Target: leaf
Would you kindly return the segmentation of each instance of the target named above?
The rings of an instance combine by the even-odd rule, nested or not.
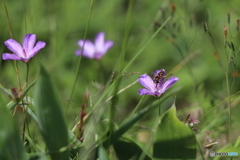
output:
[[[12,97],[13,96],[11,90],[9,89],[4,88],[1,83],[0,85],[0,89],[8,95]]]
[[[1,112],[0,121],[0,159],[3,160],[22,160],[26,159],[26,157],[23,146],[20,139],[20,133],[17,129],[17,127],[15,123],[14,122],[13,118],[10,114],[8,109],[5,106],[1,105],[0,106],[0,114]]]
[[[141,155],[143,151],[141,147],[137,145],[134,141],[130,139],[125,137],[121,137],[118,141],[114,143],[114,148],[116,153],[119,160],[138,159]],[[151,160],[151,158],[145,154],[146,155],[144,159],[145,160]]]
[[[99,158],[101,160],[108,160],[109,159],[108,156],[106,149],[102,146],[104,145],[100,145],[98,148],[98,152]]]
[[[161,118],[161,120],[157,128],[156,133],[154,139],[153,154],[154,160],[167,159],[185,159],[183,160],[192,159],[196,159],[196,153],[197,143],[196,138],[194,134],[190,128],[186,126],[183,122],[179,121],[176,115],[176,108],[174,104]]]
[[[70,149],[70,153],[71,157],[75,157],[78,153],[80,149],[82,146],[82,144],[72,132],[73,131],[68,130],[69,144],[71,146]],[[38,118],[37,117],[34,112],[34,108],[35,104],[34,99],[28,96],[28,102],[28,103],[32,105],[24,105],[20,107],[23,107],[25,111],[27,111],[28,114],[34,119],[37,124],[39,124]],[[6,108],[8,108],[10,110],[13,105],[15,104],[12,100],[11,102],[7,104]],[[25,98],[24,96],[23,101],[25,104],[27,101],[26,102],[26,97]]]
[[[34,95],[36,114],[38,119],[38,123],[40,131],[46,143],[50,155],[52,159],[53,160],[68,160],[69,158],[69,152],[67,148],[68,144],[68,134],[66,124],[62,113],[61,106],[54,90],[53,84],[47,71],[41,66],[40,75],[39,79],[37,81]]]
[[[237,148],[239,146],[240,142],[240,137],[239,135],[235,143],[234,148]]]

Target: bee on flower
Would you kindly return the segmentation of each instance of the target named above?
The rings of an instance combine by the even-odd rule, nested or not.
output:
[[[144,88],[139,89],[139,95],[152,95],[156,97],[160,97],[166,90],[179,80],[179,78],[177,77],[172,77],[165,81],[165,71],[166,70],[162,69],[160,70],[155,71],[153,80],[150,76],[149,76],[145,74],[140,76],[138,79],[138,81]]]

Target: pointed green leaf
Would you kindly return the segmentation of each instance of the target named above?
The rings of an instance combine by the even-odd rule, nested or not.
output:
[[[62,113],[61,106],[58,99],[51,80],[49,75],[46,70],[42,67],[41,67],[39,79],[37,80],[34,97],[36,110],[36,114],[38,119],[38,124],[42,135],[45,141],[52,160],[68,160],[69,158],[69,153],[67,147],[63,150],[61,149],[68,146],[68,134],[66,124]]]
[[[118,141],[114,143],[114,148],[116,153],[119,160],[138,159],[141,155],[143,151],[141,147],[137,145],[134,141],[130,139],[125,137],[121,137]],[[145,160],[151,160],[151,158],[150,157],[146,155],[144,159]]]
[[[240,137],[239,135],[234,145],[234,148],[237,148],[239,146],[240,142]]]
[[[191,159],[196,159],[196,153],[197,143],[196,138],[193,132],[193,131],[177,118],[176,113],[176,108],[174,104],[162,117],[155,134],[153,153],[154,160],[167,159],[182,159],[186,160]]]
[[[71,157],[75,157],[78,153],[80,149],[82,146],[82,144],[72,132],[71,130],[68,130],[69,144],[71,146],[70,153]],[[34,112],[34,108],[35,104],[34,99],[28,96],[28,102],[32,105],[26,105],[20,106],[24,108],[31,117],[35,120],[38,125],[39,123],[38,119]],[[6,108],[10,109],[15,104],[12,100],[6,107]],[[25,98],[24,96],[23,101],[25,104],[27,101],[26,102],[26,97]]]
[[[10,114],[8,109],[5,106],[1,105],[0,106],[0,114],[1,112],[0,121],[0,159],[3,160],[22,160],[26,159],[24,150],[20,138],[20,133],[17,129],[17,127],[15,123],[14,122],[13,118]]]

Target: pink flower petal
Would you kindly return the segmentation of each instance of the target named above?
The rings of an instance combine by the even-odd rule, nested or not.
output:
[[[4,42],[7,48],[17,55],[17,56],[21,57],[25,57],[23,51],[23,49],[20,44],[13,39],[9,39]]]
[[[101,32],[97,34],[95,38],[95,45],[97,52],[99,52],[103,53],[105,49],[104,46],[104,35],[105,37],[104,32]]]
[[[138,81],[142,86],[146,88],[151,92],[155,92],[156,90],[156,85],[151,78],[147,75],[141,75],[138,79]]]
[[[83,55],[82,54],[82,49],[80,49],[76,51],[75,54],[77,56]]]
[[[45,47],[46,43],[42,41],[38,41],[40,42],[37,42],[35,46],[32,50],[32,51],[28,53],[29,58],[31,58],[41,49]]]
[[[78,44],[80,47],[81,48],[80,51],[77,51],[78,54],[88,58],[94,58],[95,50],[95,48],[92,42],[88,40],[87,39],[84,44],[84,41],[85,40],[80,40],[79,39]],[[82,47],[84,51],[83,52],[81,51],[82,49]]]
[[[104,54],[114,45],[113,41],[109,41],[111,40],[107,41],[106,40],[104,47]]]
[[[14,54],[7,53],[3,53],[2,55],[2,59],[5,60],[22,60],[22,58]]]
[[[26,57],[29,57],[30,54],[32,54],[32,52],[36,39],[36,35],[34,34],[29,34],[25,35],[25,36],[23,40],[23,50],[24,48],[26,55],[27,53]]]
[[[155,95],[155,94],[147,89],[143,88],[138,90],[140,91],[139,92],[138,91],[139,95]]]
[[[180,79],[177,77],[172,77],[170,78],[166,81],[162,87],[161,92],[163,93],[170,87]]]

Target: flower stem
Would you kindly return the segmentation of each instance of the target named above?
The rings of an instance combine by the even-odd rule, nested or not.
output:
[[[29,65],[30,64],[26,63],[27,68],[26,77],[26,88],[28,88],[28,84],[29,78],[28,80],[29,74]],[[28,96],[26,94],[26,103],[28,103]]]
[[[15,69],[18,83],[19,90],[21,90],[21,86],[20,82],[19,73],[17,62],[18,61],[14,60]]]
[[[23,131],[23,135],[22,140],[24,143],[25,134],[25,130],[27,125],[28,132],[30,136],[30,131],[28,125],[27,124],[27,120],[28,106],[28,97],[26,93],[25,97],[26,95],[26,107],[24,105],[25,105],[24,101],[22,100],[23,107],[24,111],[24,118]],[[29,69],[29,65],[30,64],[26,63],[26,68],[27,66],[26,73],[26,83],[25,81],[26,87],[24,88],[28,88],[28,81]],[[25,112],[25,107],[26,109],[26,110]]]

